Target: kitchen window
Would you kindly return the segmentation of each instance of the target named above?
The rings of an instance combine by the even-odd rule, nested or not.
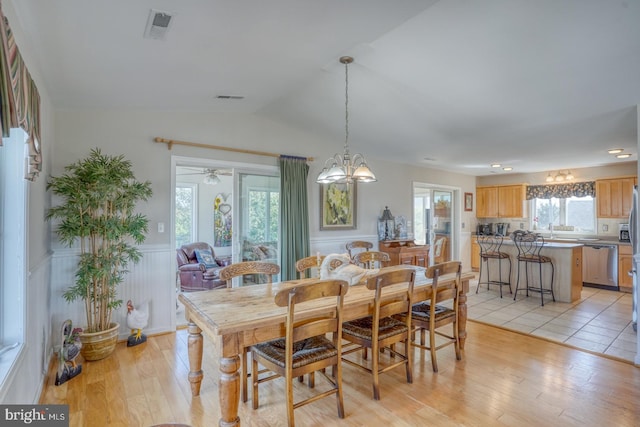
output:
[[[556,198],[544,199],[536,198],[532,200],[532,214],[533,227],[539,230],[548,230],[551,223],[553,226],[553,230],[560,233],[592,234],[596,234],[596,213],[595,198],[590,196],[578,197],[573,196],[568,198]]]

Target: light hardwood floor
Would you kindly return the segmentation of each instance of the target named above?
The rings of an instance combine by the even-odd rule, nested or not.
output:
[[[365,371],[343,364],[346,419],[338,419],[335,398],[327,398],[296,410],[295,417],[298,426],[518,426],[637,426],[640,421],[640,367],[573,349],[555,343],[469,321],[467,339],[462,361],[456,362],[453,347],[438,351],[439,373],[433,374],[429,357],[416,349],[414,383],[407,385],[403,368],[381,375],[381,401],[371,400],[371,379]],[[132,348],[120,342],[114,355],[102,361],[82,363],[83,373],[62,385],[55,387],[55,365],[51,369],[39,403],[70,405],[70,426],[150,426],[163,423],[184,423],[195,427],[219,425],[217,363],[210,343],[205,339],[204,377],[200,396],[192,399],[188,381],[187,330],[179,330],[175,333],[150,337],[147,343]],[[260,385],[260,409],[253,411],[250,402],[240,405],[239,411],[243,426],[278,426],[286,424],[286,409],[283,402],[284,388],[282,379]],[[296,383],[295,396],[304,396],[307,385]],[[315,387],[322,387],[324,381],[317,377]]]

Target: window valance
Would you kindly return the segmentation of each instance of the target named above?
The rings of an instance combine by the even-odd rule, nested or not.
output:
[[[564,184],[542,185],[537,185],[527,186],[526,191],[526,199],[529,200],[537,198],[544,199],[558,198],[583,197],[590,196],[595,198],[595,181],[591,181],[587,182],[580,182]]]
[[[2,137],[8,137],[11,128],[21,127],[28,135],[27,143],[29,148],[26,160],[27,166],[24,178],[33,182],[41,170],[42,162],[40,140],[40,96],[37,88],[20,54],[8,22],[2,12],[0,3],[0,128],[2,132]]]

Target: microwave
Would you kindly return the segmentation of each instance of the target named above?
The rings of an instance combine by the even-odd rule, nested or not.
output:
[[[619,241],[624,242],[630,242],[629,224],[619,224]]]

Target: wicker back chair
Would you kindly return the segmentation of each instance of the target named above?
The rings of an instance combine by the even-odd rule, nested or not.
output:
[[[281,307],[287,307],[286,332],[285,338],[258,344],[252,346],[253,408],[257,409],[259,405],[258,387],[260,383],[279,377],[286,377],[286,395],[288,426],[294,426],[294,409],[315,401],[320,398],[336,395],[339,417],[344,419],[344,412],[342,386],[341,351],[342,312],[344,296],[349,289],[348,282],[341,280],[319,280],[280,290],[274,298],[275,304]],[[313,381],[311,377],[316,372],[320,373],[329,382],[329,389],[311,396],[305,392],[306,398],[294,403],[293,394],[295,377],[301,378],[306,374],[310,374],[310,383],[313,388]],[[332,300],[333,308],[319,312],[310,319],[307,315],[302,319],[296,318],[296,310],[298,306],[317,299],[325,299]],[[258,378],[258,363],[275,374]],[[333,375],[328,375],[324,370],[329,367],[333,367]],[[324,336],[330,334],[331,338]]]
[[[411,315],[412,299],[415,276],[415,271],[412,267],[396,270],[392,270],[369,277],[366,281],[366,287],[374,292],[373,309],[373,315],[343,323],[343,339],[350,342],[343,347],[343,362],[362,368],[372,374],[373,380],[373,399],[380,400],[379,379],[379,374],[399,366],[405,365],[407,383],[413,383],[413,376],[412,349],[410,344],[412,332]],[[390,355],[383,367],[380,363],[380,355],[383,348],[389,349]],[[356,358],[348,358],[344,356],[357,351],[363,351],[363,355]],[[403,342],[404,354],[397,351],[394,345],[399,342]],[[363,349],[371,349],[371,362],[367,361]],[[403,284],[402,293],[398,292],[397,286],[391,286]],[[388,287],[394,288],[393,295],[388,295],[391,291],[387,292]],[[395,315],[402,315],[402,320],[396,320]]]
[[[461,271],[461,264],[458,260],[432,265],[425,272],[425,277],[432,280],[432,294],[430,300],[414,304],[412,310],[412,323],[415,328],[420,330],[421,340],[420,345],[413,341],[412,345],[421,348],[430,352],[433,372],[438,372],[438,368],[436,356],[436,351],[448,345],[454,345],[457,361],[462,359],[458,329],[459,311],[459,295]],[[455,274],[455,280],[446,285],[438,283],[440,276]],[[448,324],[453,326],[450,334],[437,329]],[[429,345],[425,343],[425,331],[429,331]],[[439,304],[446,301],[451,301],[451,307]],[[436,335],[440,335],[440,341],[436,341]]]

